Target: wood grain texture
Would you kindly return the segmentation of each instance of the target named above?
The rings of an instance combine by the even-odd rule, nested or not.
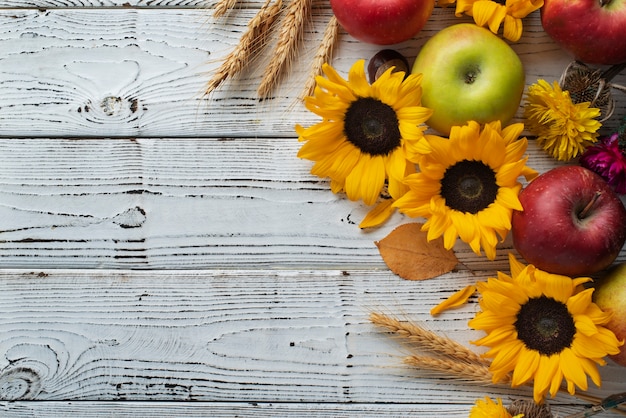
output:
[[[427,311],[458,286],[477,280],[465,271],[418,284],[400,279],[386,271],[355,270],[303,271],[228,270],[161,272],[39,270],[25,271],[4,270],[0,272],[0,333],[0,396],[1,400],[162,401],[214,401],[334,403],[398,403],[427,411],[453,405],[467,405],[487,394],[500,397],[530,395],[530,387],[512,391],[503,386],[482,387],[422,375],[400,364],[401,356],[411,350],[369,323],[367,318],[370,311],[395,312],[468,345],[479,334],[468,331],[467,322],[476,310],[475,303],[433,319]],[[613,392],[623,385],[620,367],[612,365],[601,368],[604,381],[603,391],[591,390],[596,396]],[[571,404],[572,398],[559,395],[551,404]],[[491,273],[477,272],[479,278]]]
[[[260,102],[256,93],[272,44],[247,72],[223,86],[207,98],[202,93],[210,74],[238,41],[255,9],[242,9],[225,21],[213,21],[208,10],[190,9],[102,9],[78,8],[74,9],[17,9],[0,11],[0,136],[45,137],[90,136],[101,137],[168,136],[172,137],[233,136],[260,137],[293,136],[294,123],[311,124],[318,121],[317,117],[304,109],[298,98],[330,13],[328,9],[315,8],[314,15],[305,32],[304,45],[290,72],[270,99]],[[540,78],[557,79],[571,59],[544,34],[536,12],[524,21],[524,36],[513,47],[519,54],[526,68],[528,85]],[[410,41],[397,45],[396,49],[412,60],[423,43],[442,27],[468,20],[455,18],[452,9],[437,9],[423,31]],[[357,59],[369,59],[380,47],[359,42],[342,32],[333,63],[343,75]],[[626,95],[619,93],[616,114],[626,113]],[[616,122],[612,121],[606,125],[608,131]],[[616,81],[624,83],[625,77],[621,75]]]
[[[0,266],[11,268],[130,268],[179,269],[259,267],[264,268],[347,268],[367,265],[373,268],[386,268],[374,243],[383,238],[401,223],[419,221],[396,213],[383,227],[360,231],[358,224],[369,208],[331,192],[327,181],[308,174],[312,163],[295,157],[300,144],[294,139],[193,139],[144,138],[131,140],[0,139]],[[508,240],[500,247],[495,264],[471,252],[466,244],[460,242],[455,248],[461,263],[471,269],[508,269],[507,253],[513,248]],[[530,166],[543,172],[555,164],[532,140],[529,146]]]
[[[118,416],[122,417],[267,416],[466,416],[475,398],[531,396],[529,388],[478,387],[446,379],[427,377],[400,364],[408,348],[367,322],[371,310],[407,316],[468,345],[476,336],[466,325],[477,309],[475,297],[467,306],[433,319],[428,310],[460,287],[506,270],[510,241],[503,244],[494,263],[472,254],[464,243],[457,244],[458,269],[439,278],[418,283],[401,280],[387,269],[373,243],[409,219],[397,214],[379,230],[361,231],[357,226],[368,208],[330,192],[327,181],[310,175],[311,162],[298,160],[294,123],[313,124],[319,120],[297,100],[330,13],[327,0],[315,0],[302,51],[272,98],[260,102],[255,94],[271,47],[239,77],[228,82],[207,98],[202,95],[209,75],[232,49],[263,1],[241,0],[224,19],[211,19],[212,0],[0,0],[0,415],[10,417]],[[571,59],[543,33],[537,12],[524,20],[524,37],[513,46],[525,65],[528,85],[540,78],[555,81]],[[425,29],[412,40],[393,46],[412,61],[422,44],[442,27],[468,20],[455,18],[452,9],[436,9]],[[371,58],[381,47],[359,43],[342,31],[333,64],[344,76],[355,60]],[[623,369],[611,364],[601,369],[605,386],[591,393],[600,396],[625,390]],[[556,165],[531,142],[529,165],[543,172]],[[577,411],[582,402],[562,395],[551,401],[560,416]],[[626,96],[617,92],[616,115],[626,114]],[[608,133],[616,124],[615,119],[603,129]],[[626,85],[625,74],[616,80]],[[624,250],[617,261],[626,261]]]
[[[469,405],[389,404],[318,403],[234,403],[222,402],[218,403],[196,402],[192,404],[185,404],[178,402],[35,402],[0,402],[0,412],[16,418],[31,418],[65,416],[78,416],[86,418],[102,416],[104,410],[108,416],[123,418],[160,418],[165,415],[170,418],[243,417],[263,418],[268,417],[343,417],[347,416],[364,417],[397,417],[418,416],[422,418],[459,417],[468,416]],[[558,406],[557,410],[562,414],[578,412],[580,407]]]

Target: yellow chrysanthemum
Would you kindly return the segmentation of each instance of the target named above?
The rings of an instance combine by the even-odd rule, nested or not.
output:
[[[479,302],[481,310],[468,324],[472,328],[485,331],[488,335],[472,343],[490,348],[483,356],[493,359],[490,366],[494,383],[499,381],[512,372],[511,385],[515,387],[534,380],[534,401],[542,403],[548,391],[555,397],[564,378],[567,382],[568,393],[575,394],[575,386],[586,391],[588,387],[587,376],[599,387],[602,381],[596,365],[605,365],[604,356],[619,353],[619,348],[622,344],[611,331],[604,327],[612,315],[601,310],[592,300],[593,288],[585,289],[582,285],[591,278],[572,278],[548,273],[537,269],[532,265],[525,266],[509,254],[511,276],[498,272],[498,278],[490,278],[485,282],[477,282],[477,288],[481,295]]]
[[[305,142],[298,153],[299,157],[315,161],[311,173],[321,177],[331,178],[331,190],[336,193],[344,191],[350,200],[363,200],[366,205],[374,205],[385,186],[391,199],[397,199],[408,190],[402,181],[405,176],[415,171],[415,165],[409,162],[418,157],[420,141],[426,128],[424,123],[433,112],[421,106],[421,75],[412,74],[405,77],[405,72],[393,72],[389,69],[370,85],[366,78],[363,60],[359,60],[350,68],[348,80],[344,80],[330,65],[326,64],[322,68],[326,78],[318,75],[314,95],[304,99],[307,109],[322,117],[322,121],[307,128],[297,125],[296,130],[300,140]],[[377,225],[393,213],[392,200],[384,200],[369,213],[360,226],[365,227]]]
[[[459,18],[464,14],[472,16],[476,24],[483,27],[487,25],[493,33],[497,34],[501,25],[503,24],[503,37],[513,42],[517,42],[521,37],[523,30],[522,19],[534,11],[540,9],[543,5],[543,0],[506,0],[505,5],[495,0],[457,0],[455,14]],[[450,0],[445,0],[445,3],[450,4]]]
[[[405,182],[411,189],[393,204],[410,217],[423,217],[428,219],[423,226],[429,241],[443,236],[445,248],[452,249],[458,236],[469,245],[476,254],[481,255],[481,246],[490,260],[495,258],[498,235],[504,239],[511,227],[512,210],[523,210],[518,198],[522,186],[517,177],[523,176],[530,180],[538,173],[525,165],[528,157],[523,157],[527,147],[527,139],[517,139],[523,129],[523,123],[513,124],[501,130],[500,122],[487,123],[481,131],[480,124],[472,121],[466,125],[453,127],[449,139],[430,135],[424,136],[424,155],[419,160],[419,172],[407,176]]]
[[[523,417],[523,414],[512,416],[509,412],[506,407],[504,407],[500,398],[497,398],[496,402],[486,396],[484,400],[480,399],[476,400],[475,404],[470,411],[469,418],[519,418]]]
[[[537,137],[539,145],[555,159],[563,161],[567,161],[583,153],[587,147],[596,142],[601,124],[597,119],[601,113],[599,109],[591,107],[589,102],[574,104],[571,99],[568,91],[564,91],[556,81],[551,85],[541,78],[537,83],[529,86],[524,113],[529,131]]]

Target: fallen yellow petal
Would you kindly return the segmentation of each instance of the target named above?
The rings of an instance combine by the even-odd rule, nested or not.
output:
[[[432,308],[430,312],[432,316],[435,316],[446,310],[464,305],[467,301],[477,290],[476,285],[468,285],[468,286],[452,295],[433,308]]]

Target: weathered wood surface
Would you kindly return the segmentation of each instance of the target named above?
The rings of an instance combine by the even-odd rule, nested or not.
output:
[[[529,391],[475,386],[418,376],[399,362],[406,349],[370,325],[366,316],[372,309],[408,316],[467,344],[476,337],[466,326],[477,308],[474,300],[467,307],[435,319],[427,311],[453,290],[506,268],[507,240],[493,263],[477,257],[462,244],[457,247],[459,270],[428,282],[404,282],[387,270],[374,244],[398,225],[412,220],[396,214],[382,229],[361,232],[357,225],[368,209],[329,192],[327,181],[309,175],[310,163],[298,159],[293,124],[318,121],[297,100],[312,57],[330,12],[325,2],[318,1],[300,56],[272,98],[259,102],[255,92],[269,47],[250,70],[206,98],[202,92],[208,76],[234,45],[261,2],[241,2],[227,18],[214,22],[208,9],[214,1],[0,0],[0,353],[0,415],[5,416],[305,416],[464,416],[478,397],[528,395]],[[540,77],[555,81],[571,59],[543,34],[537,13],[525,20],[524,38],[513,47],[524,61],[528,85]],[[356,59],[369,59],[379,48],[361,43],[342,33],[333,64],[344,74]],[[437,9],[422,34],[396,47],[412,60],[422,43],[441,28],[459,21],[450,10]],[[605,387],[591,392],[600,396],[624,390],[624,370],[612,364],[602,369]],[[529,165],[542,172],[556,165],[531,143]],[[553,400],[560,414],[573,413],[569,396]],[[616,115],[626,115],[626,96],[617,92]],[[623,74],[616,81],[626,84]]]
[[[366,265],[375,268],[385,268],[374,242],[381,239],[399,224],[416,220],[397,214],[382,227],[371,231],[360,231],[358,224],[369,208],[331,193],[327,183],[308,174],[310,164],[295,157],[300,143],[294,139],[209,139],[158,139],[80,140],[27,138],[0,140],[0,153],[4,160],[0,167],[0,261],[5,268],[151,268],[156,269],[261,267],[266,268],[348,268]],[[512,248],[508,240],[499,250],[496,264],[473,254],[465,243],[458,242],[457,253],[463,264],[473,269],[508,269],[507,254]],[[529,151],[536,170],[545,171],[554,163],[531,141]]]
[[[429,328],[445,334],[465,344],[478,336],[467,331],[466,320],[477,309],[474,303],[433,320],[427,310],[452,291],[477,279],[464,270],[424,283],[401,281],[388,271],[356,270],[299,271],[220,270],[153,272],[48,270],[18,271],[0,270],[1,305],[0,386],[3,400],[24,400],[209,401],[335,403],[406,403],[412,408],[431,410],[432,405],[465,405],[485,393],[508,396],[507,388],[466,385],[440,379],[424,379],[401,364],[401,356],[410,349],[374,328],[366,318],[371,311],[392,313],[422,321]],[[603,367],[604,391],[619,391],[623,376],[619,366]],[[572,400],[559,395],[557,402]],[[529,395],[528,388],[516,392]],[[475,272],[480,277],[489,272]]]
[[[20,9],[0,10],[0,35],[2,42],[0,53],[0,115],[2,136],[37,137],[97,136],[187,137],[240,136],[264,137],[293,136],[294,122],[306,124],[317,122],[316,116],[306,111],[297,99],[309,69],[310,61],[331,12],[326,9],[316,9],[299,56],[272,98],[260,102],[255,92],[272,45],[254,62],[249,71],[220,88],[207,100],[203,93],[208,77],[238,40],[247,22],[255,14],[255,9],[242,9],[226,20],[214,21],[208,10],[182,9],[71,8],[67,9]],[[537,17],[526,19],[524,37],[513,46],[525,64],[528,85],[540,78],[557,79],[571,59],[546,36]],[[422,43],[442,27],[468,20],[455,18],[452,9],[436,9],[432,19],[416,38],[400,45],[396,48],[412,60]],[[344,74],[355,60],[370,58],[380,48],[356,41],[344,33],[337,48],[334,63]],[[626,113],[626,95],[619,93],[616,114]],[[621,75],[616,81],[623,82],[626,77]]]

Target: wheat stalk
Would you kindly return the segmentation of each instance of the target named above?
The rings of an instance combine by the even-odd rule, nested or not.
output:
[[[384,327],[408,340],[423,349],[439,355],[442,355],[454,360],[484,366],[488,366],[489,362],[468,348],[450,338],[436,334],[436,333],[425,329],[411,322],[404,322],[392,317],[383,314],[375,313],[370,313],[370,321],[376,325]]]
[[[463,380],[471,381],[472,383],[488,385],[493,384],[491,377],[493,377],[487,365],[461,362],[451,359],[444,359],[427,356],[412,355],[404,358],[404,363],[423,371],[428,371],[443,375],[447,377],[452,377]]]
[[[294,58],[298,45],[302,38],[304,25],[311,11],[312,0],[292,0],[288,8],[280,31],[278,35],[277,43],[257,91],[258,96],[265,99],[271,92],[278,82],[284,67],[288,65]]]
[[[222,17],[224,15],[230,10],[234,7],[237,2],[237,0],[219,0],[215,6],[213,16],[216,18]]]
[[[339,24],[334,14],[330,19],[326,27],[324,34],[313,61],[310,71],[300,98],[302,101],[306,96],[310,96],[313,94],[316,83],[315,78],[322,73],[321,72],[323,64],[329,62],[332,57],[333,50],[337,42],[339,33]]]
[[[234,76],[242,71],[248,63],[251,57],[259,48],[260,44],[264,43],[268,36],[271,28],[282,7],[282,0],[278,0],[270,6],[271,0],[267,0],[263,6],[255,16],[247,25],[248,29],[241,38],[238,44],[228,55],[209,81],[205,90],[205,94],[209,94],[217,88],[225,80]]]

